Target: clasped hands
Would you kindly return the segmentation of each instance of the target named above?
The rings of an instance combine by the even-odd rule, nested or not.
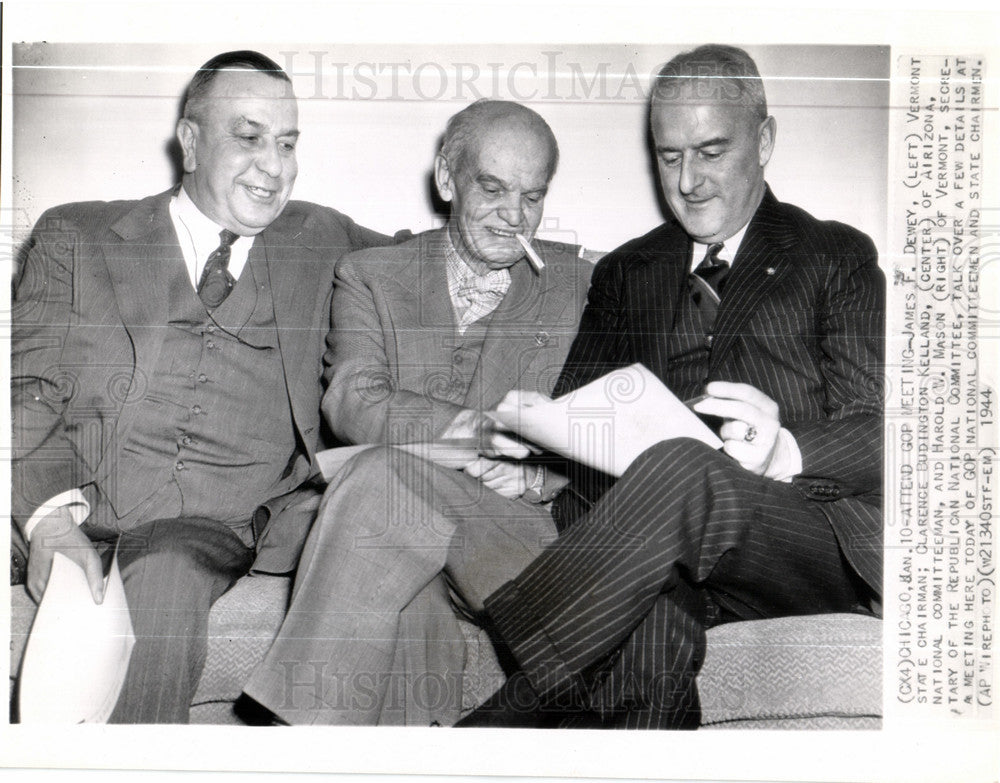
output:
[[[508,499],[515,499],[524,495],[531,483],[535,467],[519,463],[533,452],[528,446],[504,433],[488,415],[478,410],[464,409],[456,416],[442,435],[442,439],[473,440],[477,445],[478,456],[462,467],[463,472],[478,479],[487,487]]]

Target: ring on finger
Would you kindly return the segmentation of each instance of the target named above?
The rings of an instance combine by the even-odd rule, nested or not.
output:
[[[748,425],[747,429],[744,436],[744,440],[748,443],[752,443],[756,437],[757,433],[756,428],[752,425]]]

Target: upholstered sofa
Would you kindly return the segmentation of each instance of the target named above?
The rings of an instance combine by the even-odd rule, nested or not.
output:
[[[879,728],[881,711],[881,621],[858,615],[821,615],[805,617],[733,623],[710,629],[707,657],[699,678],[704,728]],[[232,706],[254,666],[260,661],[278,629],[286,609],[291,580],[279,577],[247,576],[217,602],[210,615],[208,660],[191,709],[192,722],[206,724],[239,724]],[[468,674],[463,695],[464,707],[471,710],[503,681],[488,639],[471,625],[466,626]],[[23,587],[12,587],[11,671],[12,689],[35,608]]]

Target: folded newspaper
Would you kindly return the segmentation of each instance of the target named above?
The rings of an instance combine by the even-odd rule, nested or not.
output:
[[[537,395],[512,396],[489,415],[505,428],[548,450],[614,476],[620,476],[642,452],[661,441],[684,437],[696,439],[718,449],[723,444],[706,424],[681,401],[644,365],[638,363],[614,371],[568,394],[553,400]]]
[[[116,557],[105,580],[104,599],[100,605],[94,602],[83,568],[58,552],[54,557],[47,586],[34,620],[23,660],[19,691],[19,712],[21,723],[55,724],[105,723],[112,713],[124,682],[135,638]]]

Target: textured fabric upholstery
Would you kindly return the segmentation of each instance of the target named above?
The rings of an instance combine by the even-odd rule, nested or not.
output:
[[[881,722],[881,621],[857,615],[815,615],[727,624],[708,631],[708,655],[698,680],[705,728],[834,729],[877,729]],[[288,602],[291,584],[287,578],[260,576],[245,577],[215,604],[210,615],[208,660],[192,706],[192,723],[238,723],[231,706],[278,630]],[[463,625],[467,636],[467,669],[463,703],[470,710],[498,688],[503,679],[487,638],[472,625]],[[13,587],[12,592],[11,672],[17,672],[35,607],[22,587]]]

